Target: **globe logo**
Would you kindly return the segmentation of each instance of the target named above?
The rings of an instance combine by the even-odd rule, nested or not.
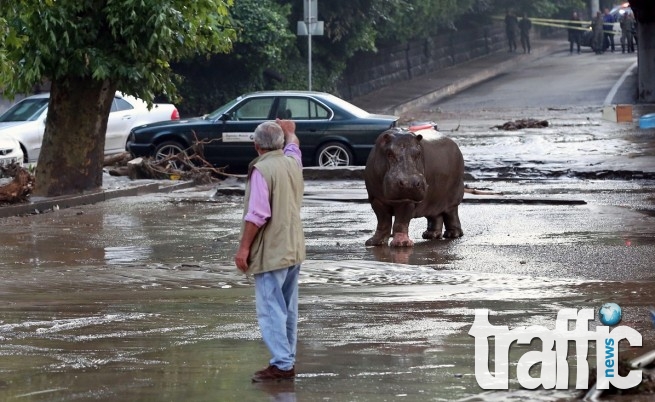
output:
[[[608,326],[612,326],[616,325],[621,321],[622,317],[622,309],[618,304],[614,303],[606,303],[601,306],[598,314],[600,322],[604,325]]]

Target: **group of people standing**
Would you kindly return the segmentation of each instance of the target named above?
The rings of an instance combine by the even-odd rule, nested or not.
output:
[[[603,14],[599,10],[591,21],[592,34],[591,45],[596,54],[601,54],[608,50],[614,52],[616,48],[614,37],[614,23],[619,22],[621,30],[620,44],[623,53],[631,53],[635,51],[636,37],[636,21],[631,10],[627,9],[617,19],[611,14],[609,9],[605,8]],[[523,53],[531,53],[530,36],[530,31],[532,27],[532,21],[524,14],[520,21],[512,10],[508,9],[505,16],[505,28],[510,53],[517,51],[517,37],[520,38]],[[588,29],[585,22],[581,20],[580,16],[577,11],[574,11],[568,23],[568,33],[569,49],[571,54],[575,51],[581,54],[581,44],[584,32]]]
[[[621,30],[621,42],[622,53],[630,53],[635,51],[636,35],[636,21],[632,13],[629,9],[619,17],[618,22],[606,7],[603,14],[598,10],[592,21],[592,41],[591,46],[596,54],[601,54],[608,50],[615,53],[614,28],[614,23],[619,22]],[[570,44],[570,53],[572,54],[574,50],[574,45],[577,49],[577,53],[580,53],[580,45],[582,38],[584,27],[577,12],[574,11],[570,19],[568,33],[568,40]]]
[[[509,48],[509,52],[517,52],[517,45],[516,38],[518,33],[522,47],[523,53],[530,53],[531,49],[529,33],[532,27],[532,23],[525,13],[520,21],[511,10],[507,10],[505,18],[505,25]]]

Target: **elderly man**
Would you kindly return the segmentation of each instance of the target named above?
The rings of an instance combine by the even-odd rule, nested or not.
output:
[[[264,122],[255,129],[254,146],[259,156],[250,163],[245,196],[244,216],[240,244],[235,257],[235,264],[242,273],[255,275],[256,310],[262,337],[271,354],[268,367],[255,373],[251,380],[255,382],[290,380],[295,379],[295,363],[298,311],[298,279],[301,263],[305,257],[305,244],[300,212],[304,188],[299,140],[295,134],[295,123],[290,120],[277,120],[273,122]]]

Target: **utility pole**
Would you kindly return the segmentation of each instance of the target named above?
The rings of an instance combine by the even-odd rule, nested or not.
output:
[[[307,28],[308,34],[308,90],[311,91],[312,89],[312,46],[311,48],[312,42],[312,35],[313,21],[314,17],[312,13],[312,0],[307,0],[307,8],[309,12],[305,22],[306,22],[308,29]],[[317,7],[317,2],[315,3]]]
[[[297,36],[308,35],[308,90],[312,91],[312,35],[317,36],[323,35],[323,31],[324,25],[323,21],[317,21],[317,0],[304,0],[304,17],[303,21],[298,21],[297,26]]]
[[[589,0],[590,10],[590,16],[592,20],[595,16],[597,11],[601,11],[600,10],[599,0]]]

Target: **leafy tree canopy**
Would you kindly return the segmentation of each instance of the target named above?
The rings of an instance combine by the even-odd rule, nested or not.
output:
[[[228,100],[242,93],[263,89],[272,85],[271,79],[281,80],[279,72],[285,64],[298,58],[295,33],[290,27],[289,16],[292,6],[287,2],[280,4],[273,0],[238,0],[230,10],[230,14],[236,34],[230,54],[214,54],[210,58],[196,57],[173,64],[174,71],[185,78],[180,88],[182,99],[178,106],[182,115],[199,115],[210,112]]]
[[[30,92],[33,86],[45,80],[54,81],[75,78],[91,78],[98,81],[109,80],[122,90],[140,97],[150,102],[159,93],[175,100],[176,90],[169,62],[203,54],[230,51],[235,33],[228,15],[232,0],[15,0],[0,2],[0,27],[5,33],[0,54],[0,85],[9,96]]]

